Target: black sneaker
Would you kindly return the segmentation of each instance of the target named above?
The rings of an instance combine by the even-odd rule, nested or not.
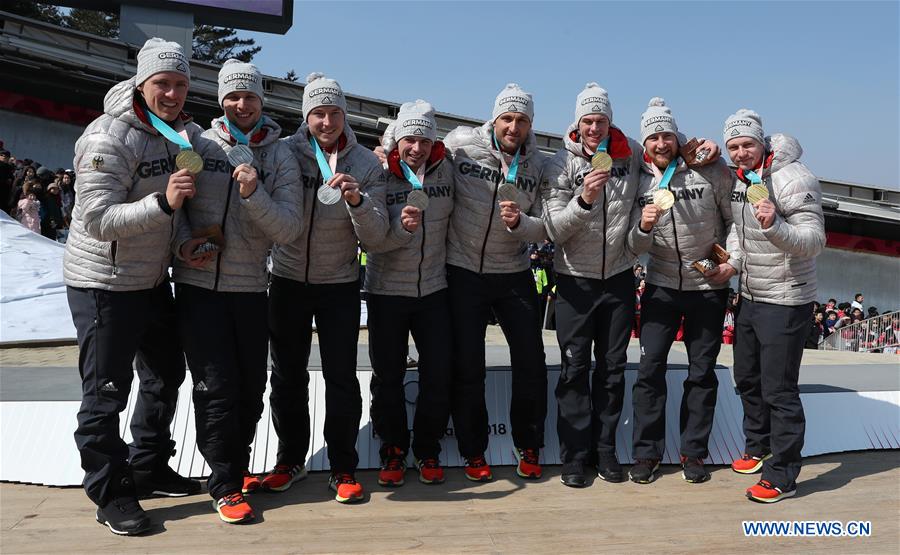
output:
[[[657,477],[657,472],[659,468],[659,459],[637,459],[629,472],[629,477],[633,483],[648,484],[653,482]]]
[[[598,477],[608,482],[618,483],[624,481],[624,477],[622,467],[614,454],[601,454],[598,455],[598,462],[597,466],[598,472]]]
[[[583,464],[579,461],[571,461],[563,464],[561,478],[560,476],[561,483],[569,487],[578,488],[583,488],[587,486],[587,478]]]
[[[151,528],[151,520],[134,497],[120,497],[114,499],[104,506],[97,509],[96,519],[99,523],[108,527],[113,534],[130,536],[142,534]]]
[[[149,469],[133,468],[132,472],[138,495],[143,497],[150,496],[183,497],[200,493],[202,488],[199,481],[181,476],[165,463],[157,467]]]
[[[710,474],[706,471],[702,459],[696,458],[689,458],[681,455],[681,461],[683,469],[682,476],[685,481],[691,483],[701,483],[707,481],[711,478]]]

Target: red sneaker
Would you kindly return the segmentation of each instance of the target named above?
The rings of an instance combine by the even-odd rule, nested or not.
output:
[[[514,447],[514,454],[518,462],[516,471],[519,476],[526,479],[540,479],[542,474],[542,469],[539,463],[539,450],[535,449],[525,449]]]
[[[307,471],[303,465],[296,465],[276,464],[275,468],[261,480],[260,488],[270,491],[277,492],[285,491],[295,482],[301,480],[307,477]]]
[[[227,495],[213,502],[213,506],[218,513],[221,520],[225,522],[234,524],[253,520],[255,516],[252,509],[243,496],[242,492],[235,492],[235,493]]]
[[[796,493],[796,489],[788,491],[784,491],[780,488],[773,486],[768,480],[760,480],[757,484],[747,489],[746,494],[747,498],[753,501],[764,503],[773,503],[785,498],[794,496]]]
[[[772,457],[772,455],[768,454],[760,456],[752,456],[744,453],[741,458],[734,460],[731,466],[732,470],[735,472],[743,474],[753,474],[758,472],[762,469],[764,461]]]
[[[354,503],[362,500],[364,496],[362,485],[356,481],[353,474],[349,473],[338,473],[330,475],[329,482],[329,488],[336,492],[335,499],[341,503]]]
[[[248,494],[256,491],[261,487],[261,482],[258,476],[252,474],[248,471],[246,469],[243,473],[242,494]]]
[[[389,487],[397,487],[404,484],[404,475],[407,467],[406,462],[406,456],[401,449],[391,446],[386,449],[386,454],[382,460],[381,467],[378,476],[378,481],[379,485]]]
[[[466,478],[472,481],[479,482],[486,482],[492,480],[492,475],[491,470],[483,455],[480,455],[476,457],[466,459],[466,464],[464,469]]]
[[[416,464],[419,471],[419,481],[424,484],[439,484],[444,482],[444,471],[440,464],[439,460],[435,458],[428,458],[430,459],[417,460]]]

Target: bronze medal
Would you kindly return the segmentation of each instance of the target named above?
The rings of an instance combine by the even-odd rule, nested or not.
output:
[[[497,196],[498,202],[509,201],[517,202],[518,198],[518,189],[513,185],[509,183],[502,183],[498,188],[497,192]]]
[[[667,189],[658,189],[653,195],[653,204],[664,211],[670,209],[674,204],[675,198],[671,191]]]
[[[423,189],[414,189],[407,195],[406,204],[422,211],[427,209],[429,202],[429,198]]]
[[[184,169],[194,176],[200,173],[203,169],[204,162],[201,156],[192,150],[185,149],[180,151],[176,158],[176,166],[179,170]]]
[[[769,193],[767,188],[761,184],[754,184],[747,188],[746,195],[747,200],[750,204],[754,205],[761,201],[769,198]]]
[[[593,170],[609,171],[612,167],[613,161],[610,155],[605,152],[596,152],[591,159],[591,165]]]

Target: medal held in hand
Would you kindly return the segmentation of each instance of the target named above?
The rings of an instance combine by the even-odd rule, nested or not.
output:
[[[179,170],[187,170],[190,174],[195,176],[203,170],[204,163],[202,157],[192,150],[185,149],[180,151],[175,160],[176,166]]]
[[[663,211],[669,210],[674,205],[675,199],[671,191],[667,189],[659,189],[653,193],[653,204]]]
[[[591,159],[591,165],[593,170],[608,171],[612,168],[613,161],[610,155],[604,151],[599,151],[594,154]]]
[[[242,164],[252,164],[254,160],[253,152],[249,146],[243,144],[239,144],[229,149],[227,156],[229,163],[232,167],[236,168]]]
[[[747,188],[746,195],[747,201],[752,204],[755,204],[761,201],[769,198],[768,188],[761,184],[756,183]]]
[[[515,186],[510,183],[503,183],[498,186],[497,197],[499,202],[510,201],[517,202],[518,198],[518,190]]]
[[[322,184],[317,191],[317,198],[322,204],[331,205],[338,203],[341,199],[342,193],[340,189],[331,187],[326,184]]]
[[[422,211],[427,209],[429,202],[429,198],[423,189],[414,189],[407,195],[406,204]]]

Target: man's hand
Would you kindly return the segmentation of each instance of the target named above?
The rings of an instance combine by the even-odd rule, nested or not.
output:
[[[258,175],[254,167],[248,164],[240,164],[234,171],[232,177],[239,183],[239,193],[241,197],[245,199],[256,191]]]
[[[591,205],[598,197],[608,181],[610,176],[609,171],[593,170],[585,176],[581,196],[584,202]]]
[[[776,212],[774,204],[768,199],[764,199],[753,205],[755,209],[755,217],[759,222],[762,229],[767,229],[771,227],[774,222]]]
[[[191,268],[200,268],[213,259],[218,251],[212,251],[196,254],[194,254],[194,250],[201,245],[207,242],[208,238],[200,237],[202,238],[194,238],[187,241],[182,245],[180,251],[181,257]]]
[[[328,181],[328,186],[335,188],[339,188],[345,201],[352,206],[358,205],[361,200],[359,188],[359,184],[351,174],[337,173]]]
[[[169,206],[174,210],[181,208],[185,199],[194,197],[196,190],[194,184],[194,177],[185,168],[170,175],[165,195]]]
[[[658,206],[654,204],[646,204],[642,210],[641,216],[641,220],[639,225],[641,230],[646,233],[649,233],[658,221],[662,213]]]
[[[410,233],[414,233],[421,223],[421,217],[422,213],[418,208],[407,205],[402,209],[400,218],[402,227]]]
[[[502,220],[509,229],[513,229],[517,227],[520,217],[520,209],[518,205],[515,201],[502,201],[499,203],[500,209],[500,216]]]
[[[376,155],[382,165],[387,164],[387,154],[385,151],[383,146],[379,145],[372,150]]]
[[[722,263],[712,270],[704,274],[707,280],[712,284],[718,285],[728,282],[737,272],[734,267],[727,263]]]

